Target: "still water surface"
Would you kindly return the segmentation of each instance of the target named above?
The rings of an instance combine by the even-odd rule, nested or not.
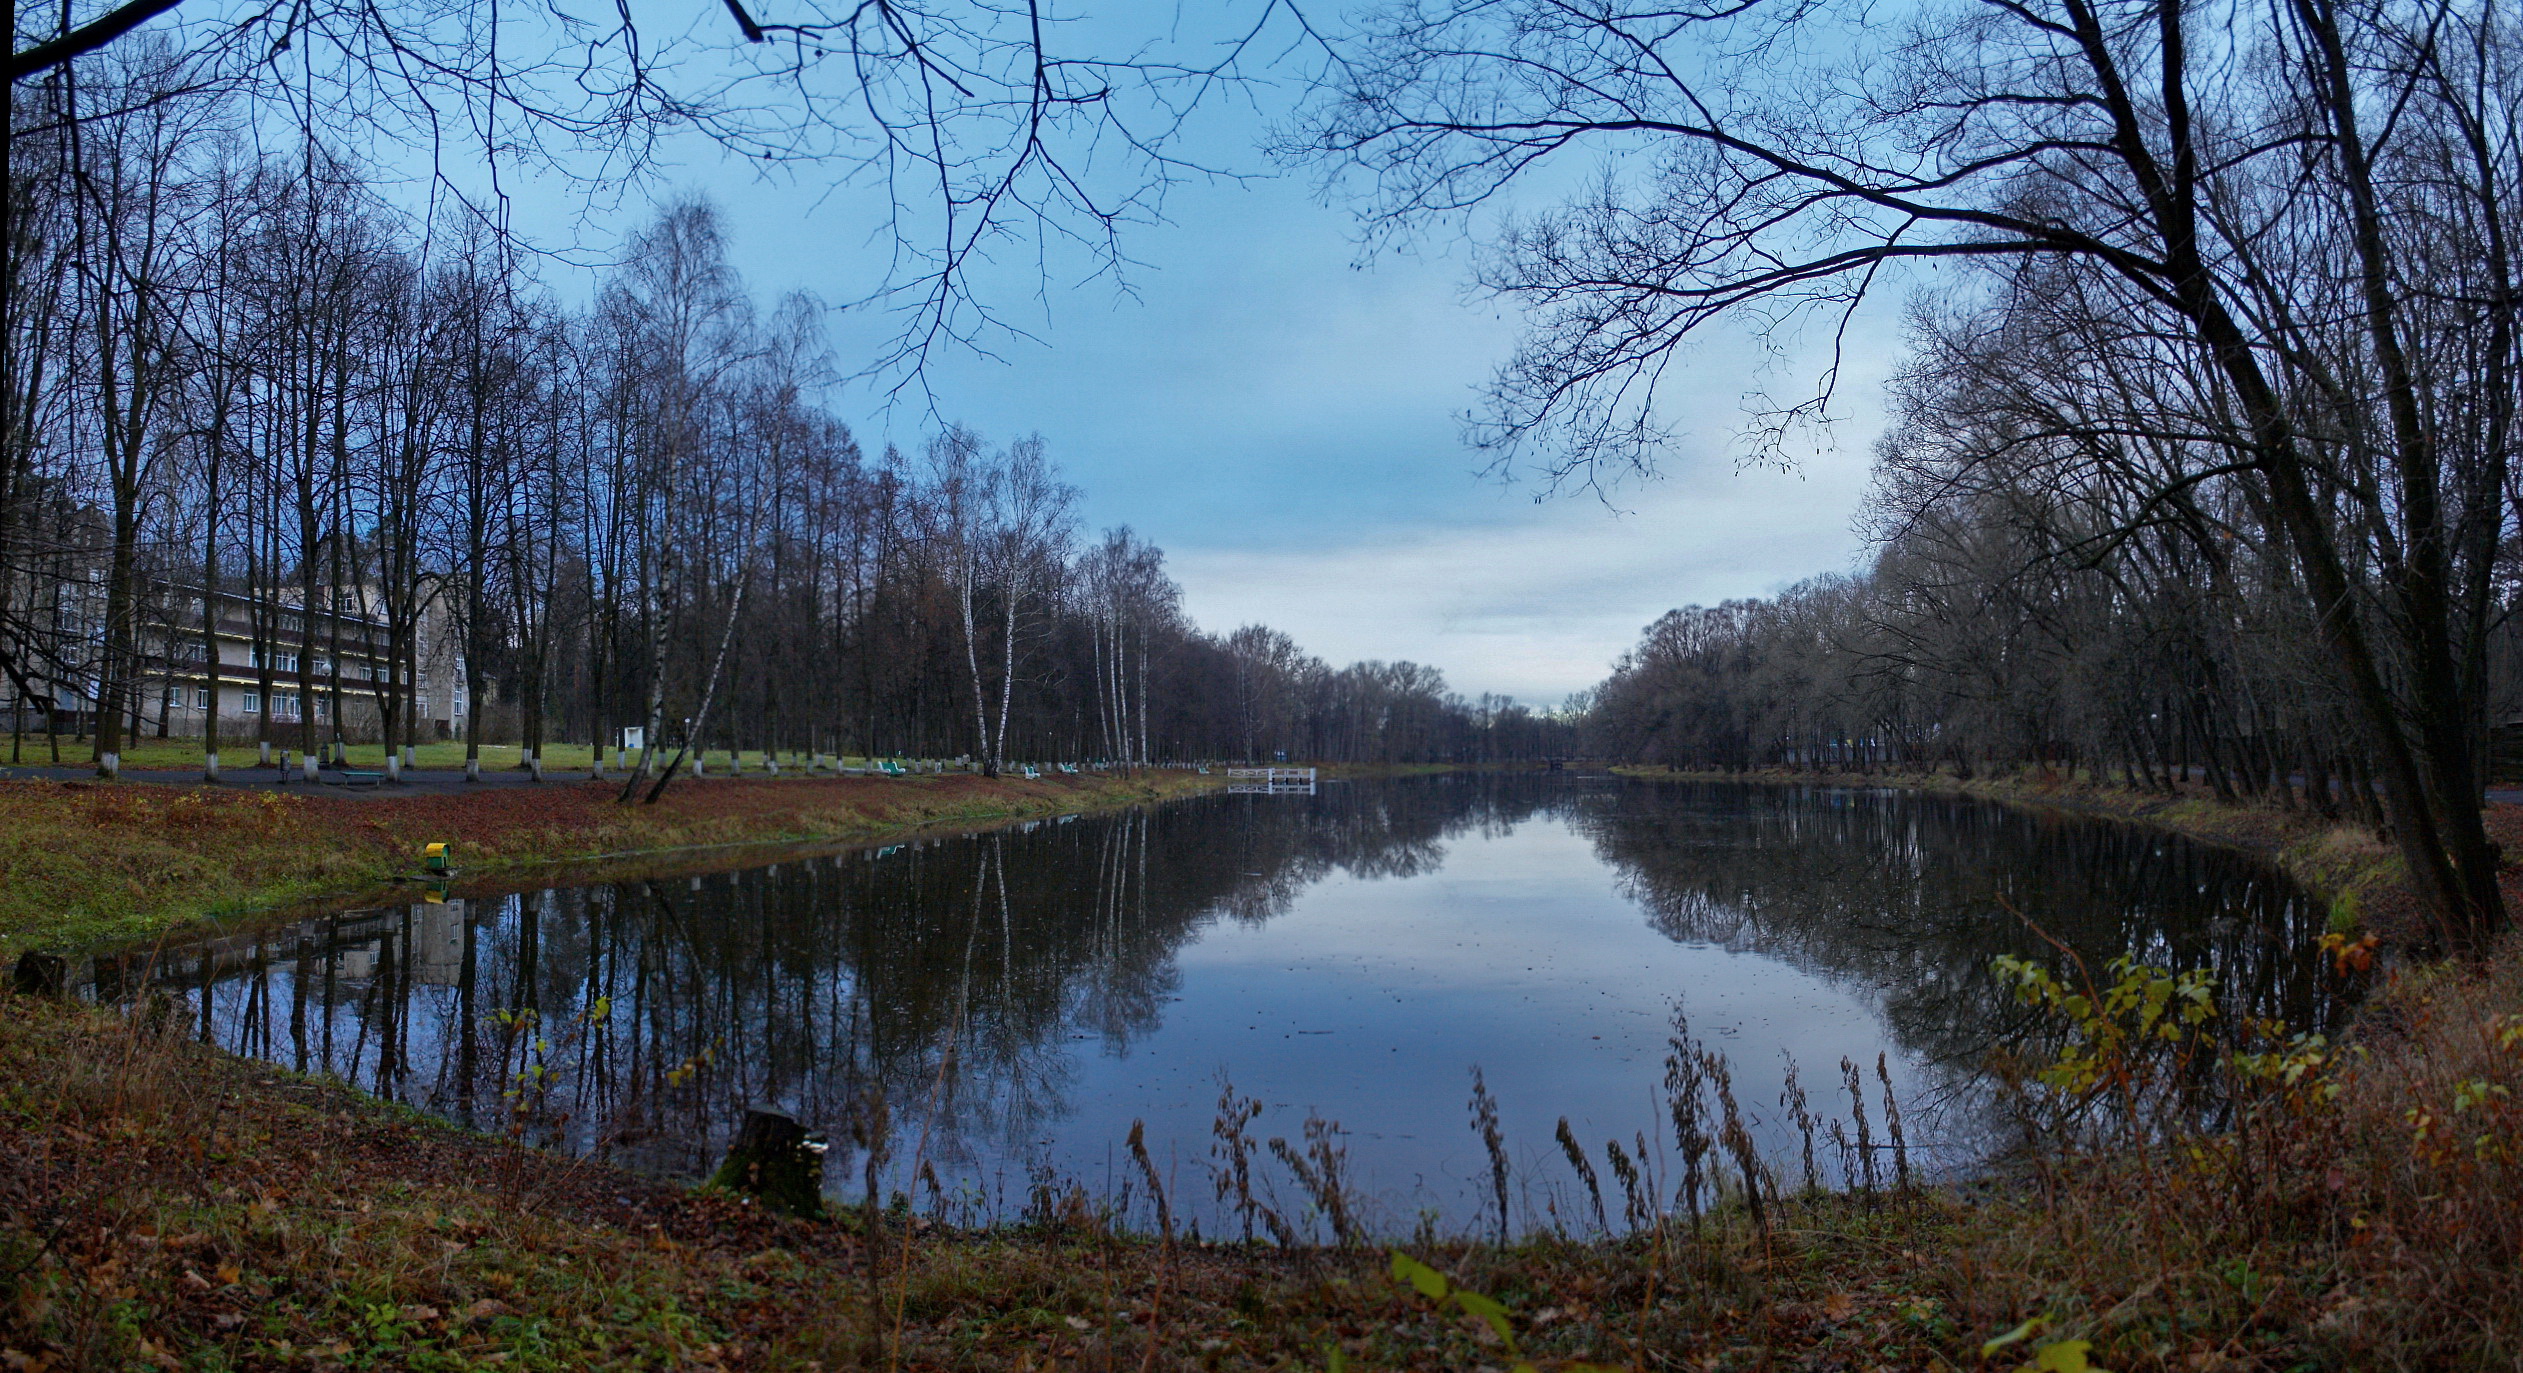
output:
[[[191,998],[202,1035],[222,1045],[492,1129],[507,1125],[521,1066],[540,1063],[548,1088],[531,1128],[644,1169],[691,1177],[713,1167],[748,1104],[774,1104],[831,1131],[834,1191],[860,1182],[848,1121],[872,1091],[890,1103],[893,1183],[984,1217],[1017,1215],[1033,1182],[1056,1177],[1117,1198],[1136,1176],[1122,1145],[1137,1120],[1178,1208],[1219,1228],[1209,1184],[1221,1084],[1263,1103],[1251,1134],[1301,1143],[1308,1116],[1338,1122],[1351,1179],[1386,1230],[1434,1211],[1448,1229],[1475,1223],[1489,1171],[1467,1107],[1475,1067],[1497,1102],[1527,1221],[1570,1206],[1554,1128],[1562,1116],[1587,1148],[1659,1137],[1659,1093],[1676,1018],[1726,1057],[1763,1148],[1783,1160],[1799,1148],[1779,1095],[1791,1061],[1822,1114],[1844,1109],[1841,1060],[1860,1065],[1874,1095],[1880,1055],[1923,1166],[1967,1168],[1998,1135],[1981,1065],[2024,1021],[1987,969],[1997,953],[2049,954],[2010,906],[2096,961],[2130,951],[2160,965],[2216,967],[2229,1002],[2304,1025],[2328,1018],[2311,902],[2262,863],[2132,828],[1890,791],[1458,775],[1324,786],[1317,796],[1227,796],[800,859],[742,871],[343,913],[160,954],[153,975]],[[1283,1169],[1267,1163],[1261,1177],[1292,1217],[1304,1212]],[[98,964],[100,993],[145,975],[136,959]]]

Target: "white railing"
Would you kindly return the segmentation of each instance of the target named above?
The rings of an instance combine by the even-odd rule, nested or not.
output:
[[[1311,767],[1244,767],[1225,769],[1228,781],[1227,791],[1231,794],[1293,795],[1316,795],[1316,769]]]

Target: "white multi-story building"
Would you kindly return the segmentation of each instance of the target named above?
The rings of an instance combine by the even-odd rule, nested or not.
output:
[[[202,595],[199,587],[159,586],[142,618],[139,641],[144,732],[197,737],[215,707],[223,733],[253,737],[267,720],[272,730],[300,731],[311,715],[321,737],[373,741],[381,727],[380,696],[394,688],[398,677],[384,617],[367,596],[341,592],[337,609],[308,611],[302,596],[253,597],[229,591],[216,594],[216,672],[206,674]],[[465,696],[461,641],[453,621],[433,603],[423,608],[400,677],[421,737],[451,737],[461,731],[471,704]]]

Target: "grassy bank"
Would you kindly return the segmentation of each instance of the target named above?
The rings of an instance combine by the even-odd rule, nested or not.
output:
[[[1319,775],[1326,779],[1359,780],[1430,776],[1479,770],[1472,765],[1445,763],[1337,763],[1318,766]]]
[[[450,795],[365,799],[123,784],[0,781],[0,949],[77,946],[144,937],[189,921],[324,900],[353,900],[415,870],[424,843],[450,842],[467,883],[500,878],[513,884],[575,864],[699,846],[863,839],[926,826],[1061,812],[1157,799],[1215,786],[1214,779],[1176,772],[1029,779],[967,776],[679,780],[656,806],[617,804],[618,786],[578,781]]]

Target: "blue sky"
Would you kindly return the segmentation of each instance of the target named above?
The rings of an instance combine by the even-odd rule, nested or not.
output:
[[[1297,176],[1180,186],[1166,202],[1167,222],[1130,231],[1128,295],[1108,281],[1038,285],[1029,261],[987,279],[994,299],[1039,339],[1005,343],[996,359],[949,354],[928,375],[938,414],[1002,442],[1037,430],[1085,499],[1089,528],[1128,523],[1165,549],[1191,615],[1214,632],[1266,621],[1330,661],[1407,658],[1441,667],[1454,689],[1549,704],[1596,681],[1649,620],[1675,605],[1766,593],[1810,574],[1849,568],[1861,552],[1849,519],[1863,485],[1894,335],[1885,309],[1854,332],[1837,432],[1790,472],[1738,471],[1732,442],[1749,390],[1800,383],[1811,361],[1791,348],[1782,374],[1761,372],[1764,351],[1742,338],[1715,338],[1697,348],[1671,401],[1686,438],[1659,480],[1618,490],[1609,504],[1585,493],[1535,502],[1533,489],[1479,476],[1483,458],[1462,443],[1460,419],[1518,333],[1510,306],[1467,296],[1468,253],[1457,243],[1359,261],[1350,217]],[[884,267],[870,239],[882,205],[868,189],[832,190],[811,172],[781,185],[691,139],[652,188],[576,225],[546,209],[544,233],[603,250],[673,192],[705,193],[723,208],[735,262],[760,300],[800,287],[833,302],[863,297]],[[923,404],[893,405],[862,383],[832,397],[871,451],[889,440],[913,449],[936,422]],[[1205,121],[1187,147],[1204,162],[1264,172],[1262,114],[1231,109]],[[858,366],[891,323],[871,310],[835,318],[833,334],[843,367]]]

